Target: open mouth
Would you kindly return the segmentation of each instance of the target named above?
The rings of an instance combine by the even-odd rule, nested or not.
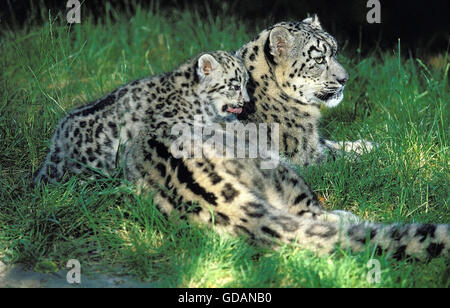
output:
[[[242,113],[242,107],[226,105],[225,104],[222,108],[222,111],[225,112],[236,114],[238,114]]]

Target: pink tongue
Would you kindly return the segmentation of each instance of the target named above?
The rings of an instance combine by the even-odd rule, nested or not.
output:
[[[237,108],[228,107],[227,110],[227,112],[239,114],[242,112],[242,108],[239,107]]]

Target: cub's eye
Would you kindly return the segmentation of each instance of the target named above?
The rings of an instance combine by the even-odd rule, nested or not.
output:
[[[240,89],[240,85],[233,85],[235,86],[230,87],[236,91],[239,91]]]
[[[318,64],[323,64],[325,61],[325,57],[321,57],[319,58],[315,58],[315,62]]]

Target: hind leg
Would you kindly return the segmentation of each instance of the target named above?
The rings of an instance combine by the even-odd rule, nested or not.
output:
[[[204,158],[190,159],[178,159],[171,156],[166,145],[157,141],[151,141],[155,148],[145,148],[141,154],[127,160],[127,176],[131,179],[136,181],[142,192],[157,190],[153,200],[158,208],[163,214],[168,215],[175,211],[187,216],[192,221],[212,226],[219,233],[242,235],[257,243],[272,245],[277,242],[284,243],[296,243],[305,248],[321,252],[331,252],[339,237],[338,225],[326,225],[322,222],[291,214],[284,209],[279,209],[271,205],[258,188],[252,187],[249,183],[259,170],[254,169],[250,161],[219,159],[209,160]]]
[[[281,168],[276,172],[259,170],[257,160],[214,158],[216,159],[196,158],[177,158],[172,156],[169,149],[171,144],[166,140],[149,137],[138,150],[134,150],[126,163],[130,178],[136,180],[143,187],[157,185],[166,188],[158,193],[155,200],[163,213],[167,214],[174,210],[184,213],[193,221],[213,226],[216,231],[246,236],[256,242],[266,244],[281,243],[288,244],[292,243],[301,247],[322,253],[332,252],[337,244],[355,251],[362,251],[369,242],[375,243],[383,250],[400,256],[417,254],[436,256],[442,253],[448,253],[449,242],[448,238],[449,230],[448,226],[426,225],[385,226],[366,222],[355,224],[342,223],[340,215],[324,211],[317,200],[300,177]],[[269,199],[264,189],[273,185],[277,190],[279,183],[284,190],[279,200]],[[289,200],[289,204],[284,206],[280,203],[282,198]],[[292,183],[288,188],[281,183]]]

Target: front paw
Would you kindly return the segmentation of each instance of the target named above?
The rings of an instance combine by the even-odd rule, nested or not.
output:
[[[378,144],[377,144],[373,142],[364,140],[365,139],[361,139],[353,142],[346,142],[345,147],[345,152],[353,152],[360,155],[364,153],[367,153],[378,147]]]
[[[361,220],[359,217],[348,211],[340,210],[335,210],[331,212],[331,213],[337,216],[340,219],[337,219],[337,222],[347,224],[357,224],[361,222]]]

